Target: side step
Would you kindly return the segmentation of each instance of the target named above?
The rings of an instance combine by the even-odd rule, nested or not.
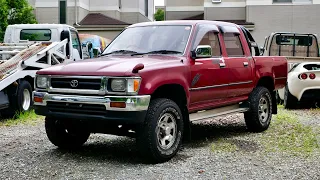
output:
[[[222,116],[235,113],[241,113],[245,112],[249,110],[249,108],[244,107],[240,107],[240,104],[234,104],[236,105],[232,105],[219,108],[209,110],[199,111],[195,113],[190,114],[189,117],[190,121],[197,121],[204,120],[220,116]]]

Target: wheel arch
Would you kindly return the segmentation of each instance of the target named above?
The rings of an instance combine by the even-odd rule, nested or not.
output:
[[[187,104],[188,102],[186,92],[183,86],[179,84],[163,84],[155,89],[151,96],[151,99],[162,98],[167,98],[175,102],[179,107],[183,115],[184,125],[184,140],[189,140],[190,138],[190,132],[191,134],[190,125],[189,116]]]

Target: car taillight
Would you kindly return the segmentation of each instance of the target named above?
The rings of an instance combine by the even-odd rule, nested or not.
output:
[[[317,76],[313,73],[312,72],[309,76],[310,79],[315,79],[316,77]]]
[[[300,78],[303,79],[307,79],[308,77],[308,75],[304,73],[300,75]]]

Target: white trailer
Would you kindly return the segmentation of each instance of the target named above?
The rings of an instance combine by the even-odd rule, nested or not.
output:
[[[83,59],[83,55],[80,41],[77,30],[72,26],[57,24],[22,24],[18,25],[11,25],[7,27],[4,39],[4,43],[0,43],[0,110],[1,116],[10,117],[14,115],[18,112],[28,111],[32,106],[32,93],[34,85],[34,78],[37,71],[43,68],[62,63],[66,63]]]

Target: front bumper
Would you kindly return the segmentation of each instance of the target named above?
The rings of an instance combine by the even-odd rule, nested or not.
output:
[[[111,121],[109,122],[124,124],[134,124],[143,122],[149,105],[151,96],[150,95],[138,96],[90,96],[70,95],[54,94],[50,94],[46,92],[38,92],[34,91],[33,94],[35,112],[40,115],[53,117],[56,118],[68,119],[87,120],[91,121],[98,120]]]

